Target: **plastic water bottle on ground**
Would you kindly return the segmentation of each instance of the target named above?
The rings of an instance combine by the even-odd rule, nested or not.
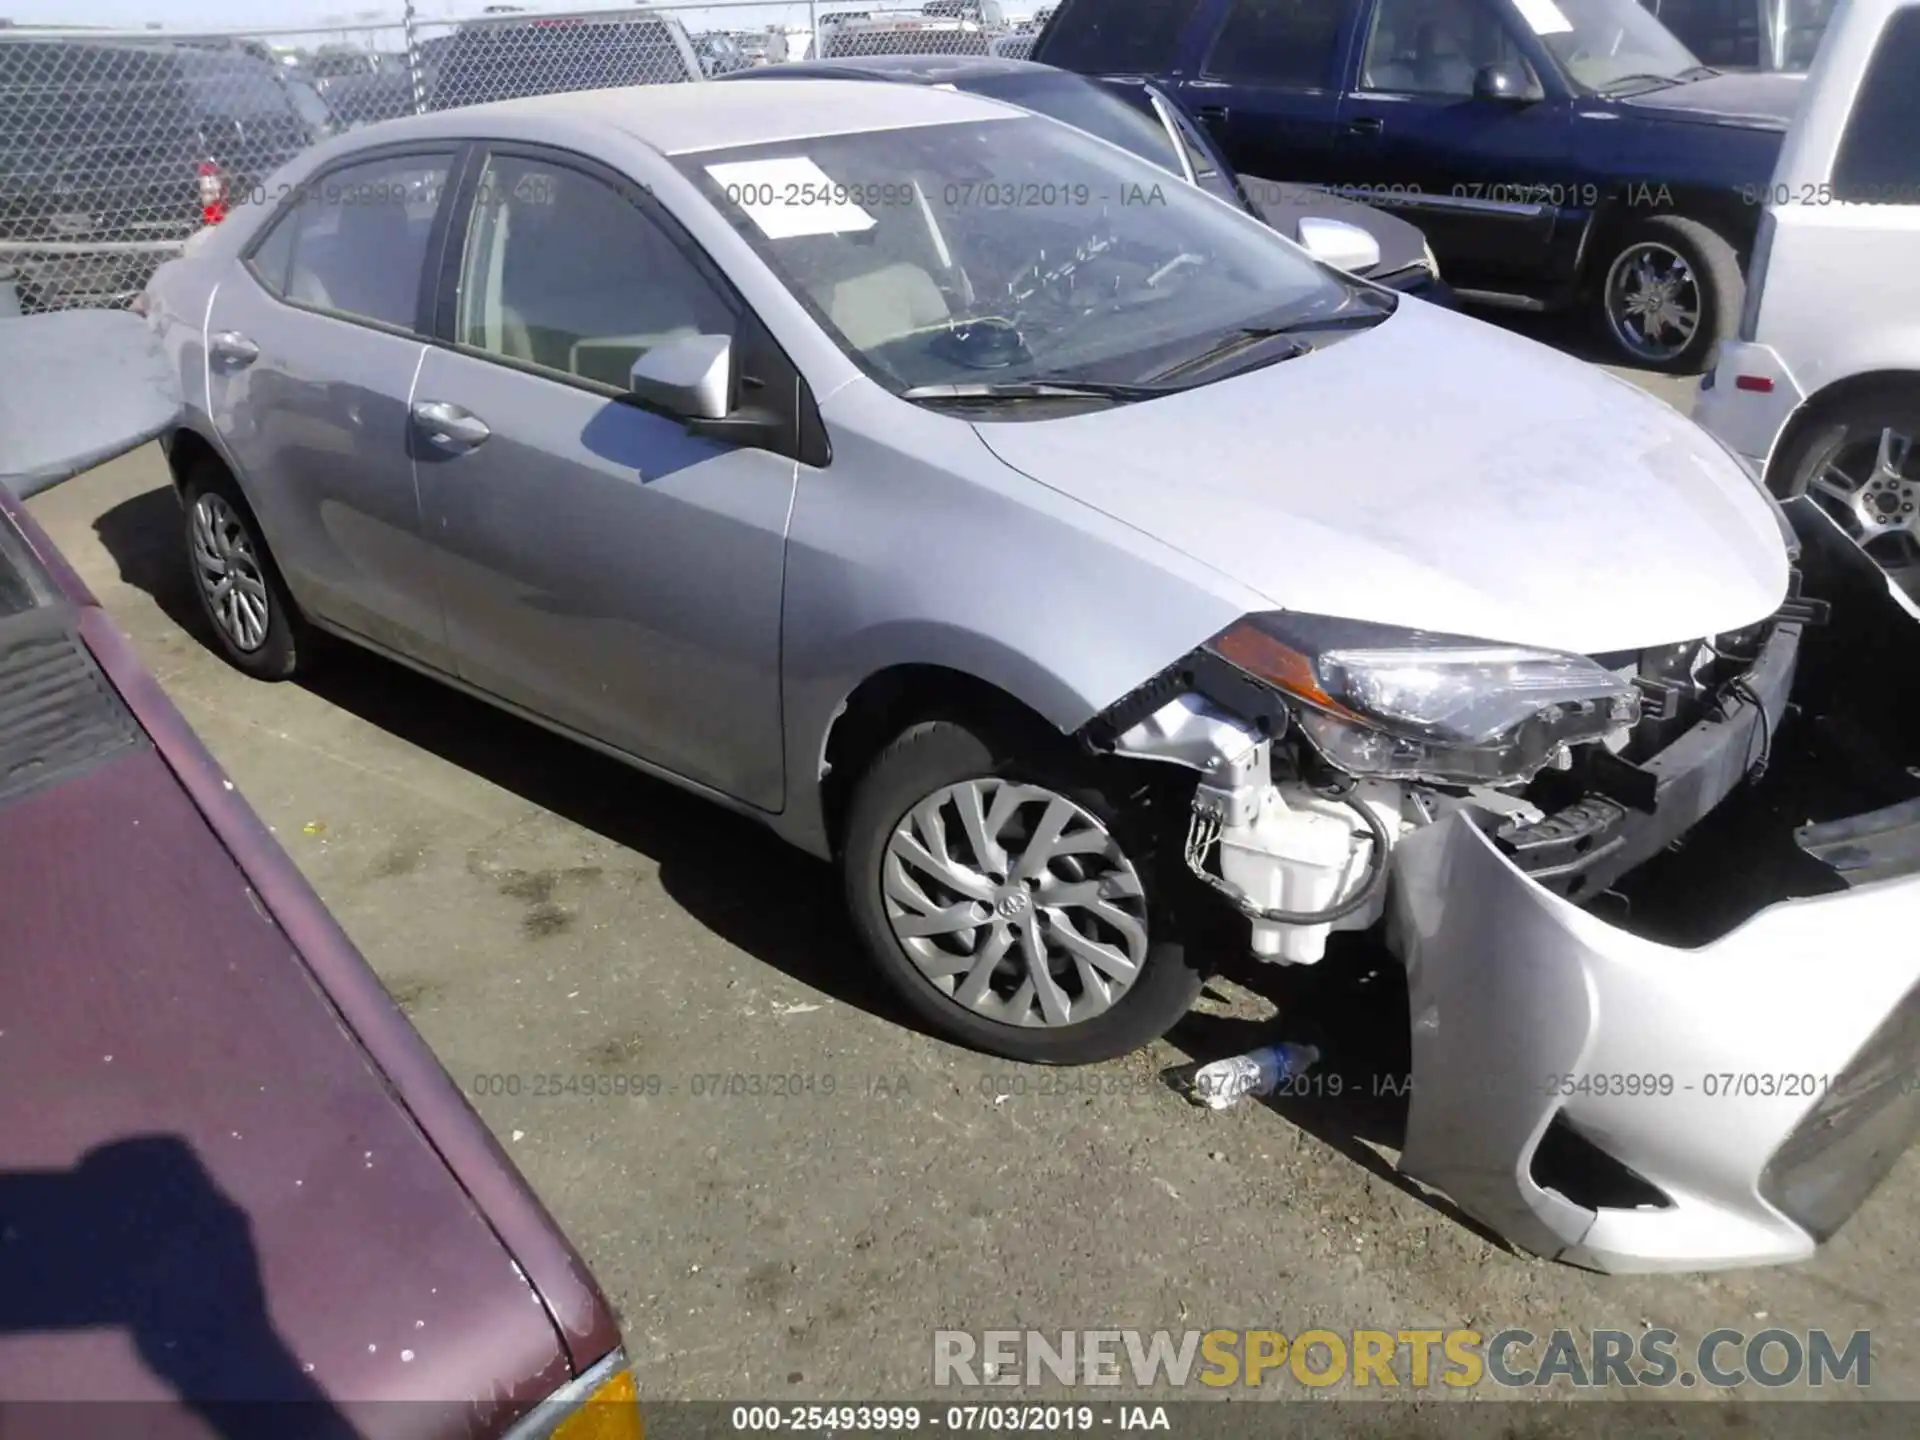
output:
[[[1315,1046],[1284,1042],[1204,1065],[1196,1074],[1194,1080],[1194,1092],[1210,1109],[1225,1109],[1245,1095],[1265,1096],[1271,1093],[1284,1081],[1301,1075],[1320,1059],[1320,1053]]]

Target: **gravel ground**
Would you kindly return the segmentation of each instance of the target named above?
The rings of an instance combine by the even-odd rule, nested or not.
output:
[[[1507,1252],[1392,1172],[1399,1108],[1391,1097],[1292,1109],[1254,1102],[1219,1114],[1193,1109],[1169,1082],[1182,1066],[1242,1049],[1278,1018],[1316,1024],[1328,1038],[1328,1066],[1357,1090],[1404,1067],[1405,995],[1391,960],[1354,951],[1318,977],[1235,967],[1166,1042],[1089,1072],[1042,1072],[962,1052],[911,1029],[863,977],[829,872],[741,821],[376,659],[345,654],[307,685],[257,685],[226,667],[199,641],[179,549],[179,519],[157,450],[147,449],[42,496],[31,506],[327,901],[573,1236],[619,1309],[645,1391],[652,1397],[823,1400],[930,1395],[934,1328],[1475,1328],[1676,1330],[1685,1346],[1716,1327],[1873,1332],[1873,1395],[1920,1396],[1913,1156],[1821,1256],[1800,1268],[1684,1278],[1609,1279]],[[1648,382],[1682,405],[1689,385]]]

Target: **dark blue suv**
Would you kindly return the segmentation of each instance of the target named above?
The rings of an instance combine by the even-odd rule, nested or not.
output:
[[[1738,324],[1746,262],[1783,134],[1805,80],[1796,74],[1723,74],[1704,65],[1635,0],[1065,0],[1037,41],[1031,58],[1085,74],[1149,77],[1209,128],[1238,170],[1333,187],[1420,224],[1462,300],[1535,309],[1588,306],[1619,360],[1682,374],[1701,370],[1714,343]]]

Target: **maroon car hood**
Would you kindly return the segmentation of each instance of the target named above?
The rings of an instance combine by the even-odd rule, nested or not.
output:
[[[569,1372],[558,1334],[536,1292],[353,1035],[173,773],[140,732],[78,776],[0,801],[0,1099],[6,1145],[0,1168],[0,1398],[315,1398],[341,1403],[432,1398],[455,1406],[395,1407],[357,1432],[401,1435],[496,1430],[510,1406],[565,1382]]]

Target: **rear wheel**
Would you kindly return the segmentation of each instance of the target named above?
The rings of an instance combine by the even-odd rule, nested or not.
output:
[[[222,654],[241,671],[266,681],[290,678],[302,667],[311,648],[311,632],[304,623],[259,532],[257,521],[233,479],[218,462],[207,456],[194,464],[183,485],[186,548],[195,590]]]
[[[1831,517],[1908,594],[1920,602],[1920,385],[1857,396],[1841,403],[1802,430],[1775,462],[1769,484],[1783,498],[1808,497]]]
[[[1744,278],[1733,246],[1712,229],[1697,221],[1674,215],[1657,215],[1628,224],[1604,251],[1596,302],[1600,330],[1622,364],[1677,374],[1700,374],[1714,345],[1734,331],[1744,299]]]
[[[934,720],[909,728],[878,756],[856,788],[849,812],[842,860],[850,911],[870,954],[890,988],[929,1026],[959,1043],[1017,1060],[1053,1064],[1091,1063],[1128,1053],[1165,1033],[1187,1012],[1204,978],[1188,962],[1168,900],[1178,881],[1167,869],[1150,806],[1121,805],[1107,777],[1070,755],[1043,753],[998,741],[953,720]]]

